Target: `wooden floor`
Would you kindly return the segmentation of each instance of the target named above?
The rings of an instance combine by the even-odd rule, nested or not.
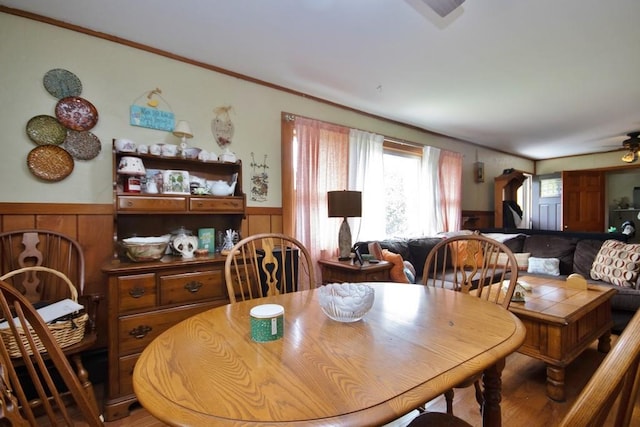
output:
[[[566,369],[567,401],[563,403],[554,402],[545,396],[545,382],[546,378],[545,365],[539,361],[517,353],[509,356],[503,376],[502,426],[552,427],[557,425],[599,364],[604,356],[596,350],[596,342]],[[453,413],[475,426],[481,426],[481,419],[473,392],[473,387],[456,390]],[[105,423],[107,427],[149,427],[164,426],[165,424],[155,419],[142,408],[135,408],[129,417],[119,420]],[[439,397],[428,404],[427,409],[431,411],[445,411],[444,397]],[[637,402],[631,425],[640,426],[640,403]],[[613,336],[612,346],[615,342],[616,336]],[[606,426],[614,425],[609,422]]]

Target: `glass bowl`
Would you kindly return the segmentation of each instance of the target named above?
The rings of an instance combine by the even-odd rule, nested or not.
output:
[[[358,283],[333,283],[320,287],[318,291],[319,295],[319,303],[324,313],[331,319],[341,322],[355,322],[360,320],[366,315],[373,305],[374,301],[375,293],[374,289],[369,285]]]
[[[161,259],[165,253],[170,240],[171,235],[164,235],[166,236],[154,237],[135,237],[124,239],[122,240],[121,245],[124,249],[128,258],[135,262],[141,262],[157,260]]]

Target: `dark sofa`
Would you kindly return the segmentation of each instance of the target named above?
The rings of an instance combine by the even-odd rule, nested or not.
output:
[[[479,231],[483,234],[498,238],[515,253],[531,253],[530,257],[543,258],[559,258],[559,268],[560,276],[553,276],[562,278],[574,273],[580,274],[590,282],[615,288],[617,293],[612,300],[612,312],[614,323],[613,331],[619,333],[635,313],[640,306],[640,277],[636,282],[634,287],[623,287],[614,285],[605,281],[592,279],[590,273],[593,262],[604,241],[611,239],[626,242],[627,236],[620,233],[596,233],[519,229],[483,229]],[[404,261],[408,261],[413,265],[416,271],[416,283],[421,281],[425,261],[428,254],[436,243],[440,241],[443,237],[420,237],[422,238],[392,239],[379,241],[382,248],[401,255]],[[368,242],[356,242],[361,253],[368,253]]]

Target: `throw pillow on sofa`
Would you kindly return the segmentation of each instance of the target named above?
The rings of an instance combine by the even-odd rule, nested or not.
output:
[[[483,255],[482,248],[479,242],[470,240],[468,241],[462,241],[452,242],[450,245],[453,264],[461,268],[478,266],[476,267],[483,267]]]
[[[535,274],[544,274],[556,276],[560,275],[559,267],[560,265],[560,260],[557,258],[545,258],[529,257],[529,260],[527,272]]]
[[[391,280],[398,283],[410,283],[409,279],[405,273],[405,267],[402,256],[386,249],[382,249],[382,255],[384,260],[390,262],[392,266],[390,273]]]
[[[559,269],[561,275],[567,275],[573,273],[573,260],[578,238],[567,238],[559,236],[545,235],[531,235],[526,238],[521,252],[530,253],[531,257],[544,258],[558,258],[560,263]]]
[[[593,263],[590,274],[593,279],[598,280],[602,280],[615,285],[625,287],[634,287],[640,271],[640,244],[628,244],[615,240],[606,240],[602,245]]]
[[[513,253],[514,257],[516,258],[517,268],[520,271],[527,271],[529,264],[530,253]],[[495,263],[498,266],[506,266],[508,259],[508,255],[505,253],[498,253]],[[492,263],[494,259],[493,256],[491,259]]]

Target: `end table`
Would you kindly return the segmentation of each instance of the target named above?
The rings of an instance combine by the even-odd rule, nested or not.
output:
[[[390,282],[390,272],[392,264],[386,261],[380,261],[377,263],[370,263],[366,260],[362,266],[358,263],[354,263],[353,260],[341,261],[334,259],[322,259],[318,261],[321,267],[322,279],[323,284],[339,282]]]

